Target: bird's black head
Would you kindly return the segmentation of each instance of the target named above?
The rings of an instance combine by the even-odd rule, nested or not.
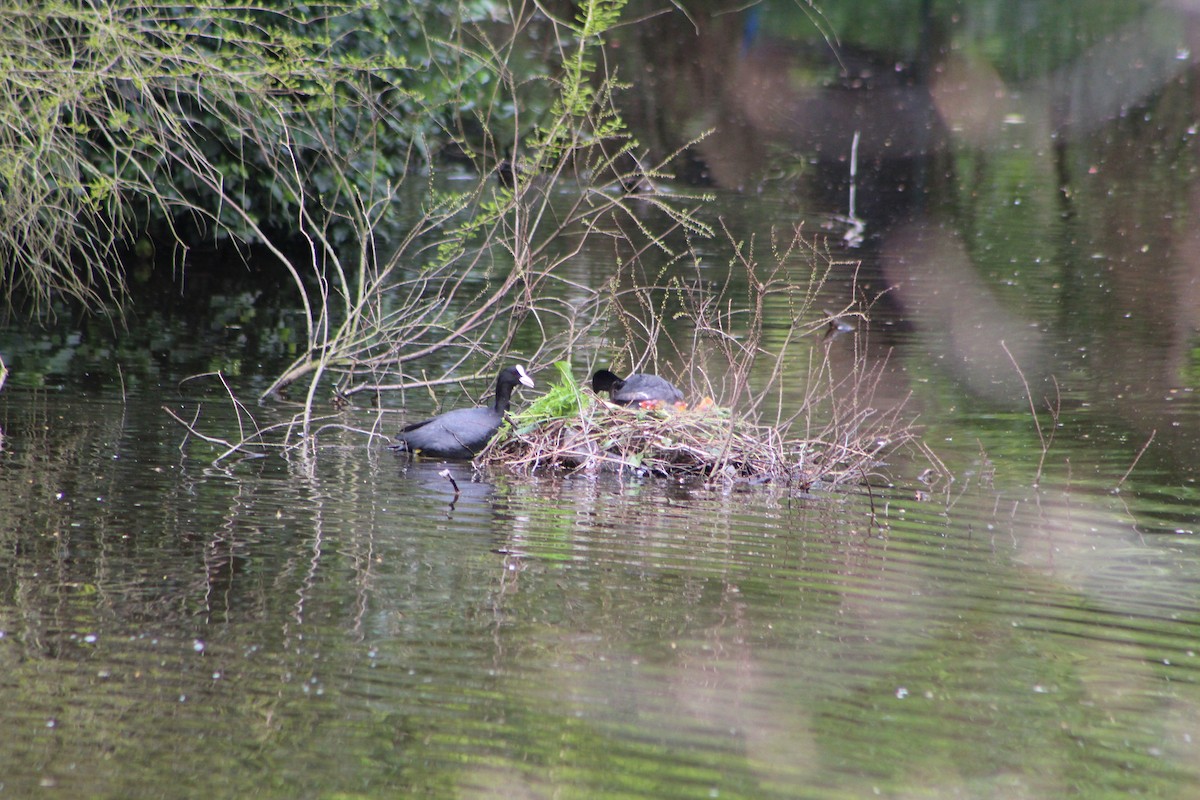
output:
[[[592,380],[592,388],[594,392],[607,392],[611,393],[618,390],[623,386],[625,382],[615,374],[606,369],[602,369],[594,373]]]

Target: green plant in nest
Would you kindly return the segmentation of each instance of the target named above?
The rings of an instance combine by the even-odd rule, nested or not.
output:
[[[565,419],[578,418],[591,403],[591,398],[585,395],[573,374],[570,361],[558,361],[553,365],[558,373],[558,380],[550,385],[548,391],[538,398],[519,414],[514,415],[514,426],[519,434],[526,434],[536,429],[540,424],[553,419]]]

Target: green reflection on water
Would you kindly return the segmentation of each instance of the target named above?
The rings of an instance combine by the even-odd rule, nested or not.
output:
[[[327,452],[316,474],[301,475],[270,459],[211,473],[181,465],[175,437],[157,437],[152,405],[117,411],[125,426],[85,419],[51,397],[5,399],[0,514],[18,524],[4,530],[0,656],[7,666],[0,725],[10,745],[1,759],[7,785],[20,793],[42,784],[90,796],[147,796],[169,781],[178,796],[287,796],[842,797],[925,793],[983,796],[1113,796],[1117,790],[1183,796],[1198,783],[1190,729],[1198,701],[1191,643],[1200,629],[1190,553],[1165,562],[1127,526],[1117,499],[1082,483],[1013,493],[1001,504],[996,489],[973,485],[952,501],[917,502],[901,491],[803,501],[767,487],[733,493],[652,481],[469,479],[453,508],[446,487],[401,460],[352,448]]]

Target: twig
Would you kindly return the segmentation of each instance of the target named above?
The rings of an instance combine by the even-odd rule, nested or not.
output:
[[[456,501],[460,495],[460,489],[454,477],[449,469],[444,469],[437,473],[439,476],[448,480],[452,487],[454,492],[454,500]]]
[[[191,423],[181,417],[172,409],[168,406],[163,405],[161,409],[182,425],[190,436],[194,436],[202,440],[213,444],[217,444],[234,449],[238,447],[225,439],[208,435],[197,428],[195,423],[199,420],[201,410],[201,406],[197,406],[196,411]],[[185,437],[179,448],[182,450],[188,438]]]
[[[1039,486],[1045,461],[1049,448],[1032,395],[1030,387],[1022,370],[1003,339],[999,341],[1000,345],[1014,367],[1023,385],[1041,446],[1041,453],[1033,482],[1034,487]]]
[[[1148,439],[1143,445],[1136,455],[1132,463],[1114,487],[1112,491],[1115,493],[1120,491],[1121,487],[1134,469],[1155,438],[1157,430],[1153,429]]]

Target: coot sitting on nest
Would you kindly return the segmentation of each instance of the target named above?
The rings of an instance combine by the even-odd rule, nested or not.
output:
[[[411,424],[403,428],[397,436],[397,449],[434,457],[465,459],[472,458],[485,447],[499,429],[510,406],[512,392],[519,385],[532,388],[535,384],[524,368],[518,365],[503,368],[497,376],[494,404],[487,406],[451,410],[427,420]]]
[[[608,392],[612,402],[623,405],[642,404],[673,404],[684,400],[684,394],[667,380],[654,374],[633,373],[623,380],[608,370],[601,369],[592,376],[592,387],[595,392]]]

